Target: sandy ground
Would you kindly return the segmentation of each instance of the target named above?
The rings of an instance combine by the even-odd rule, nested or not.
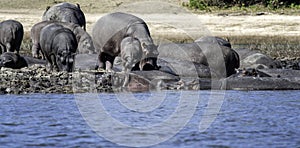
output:
[[[186,37],[196,38],[205,35],[230,36],[256,35],[261,36],[277,35],[280,36],[300,36],[300,16],[291,16],[274,14],[270,14],[255,16],[250,15],[228,16],[221,16],[210,14],[195,14],[183,12],[175,13],[174,12],[170,13],[163,12],[161,13],[133,13],[136,15],[144,19],[148,24],[153,37],[169,36]],[[43,12],[40,10],[33,10],[22,9],[18,10],[0,10],[0,21],[11,19],[19,20],[24,25],[25,32],[29,31],[34,24],[40,22]],[[87,31],[90,32],[94,23],[105,14],[85,13],[87,22]]]

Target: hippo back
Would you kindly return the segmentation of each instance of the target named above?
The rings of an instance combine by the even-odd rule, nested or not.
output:
[[[66,28],[70,29],[74,34],[78,43],[78,53],[95,53],[95,49],[94,48],[92,39],[90,35],[77,24],[69,23],[65,22],[53,21],[43,21],[34,25],[31,30],[31,37],[33,45],[32,48],[32,52],[34,57],[36,57],[37,54],[40,49],[40,45],[39,41],[41,29],[46,26],[50,24],[56,24],[61,25]]]
[[[221,44],[219,42],[215,43],[207,42],[196,42],[200,47],[202,51],[206,57],[208,63],[210,67],[210,68],[214,69],[220,77],[227,77],[235,73],[236,73],[235,69],[239,68],[240,64],[240,60],[239,56],[236,51],[235,51],[228,46],[219,45]]]
[[[235,69],[239,67],[239,59],[238,55],[235,51],[230,48],[226,46],[220,46],[217,42],[216,44],[208,42],[195,42],[195,43],[173,44],[163,44],[159,45],[158,50],[160,54],[159,53],[159,58],[173,58],[177,60],[182,60],[204,65],[209,67],[214,71],[215,71],[218,76],[223,77],[228,76],[234,73],[235,73]]]
[[[199,42],[202,43],[200,42],[211,43],[217,43],[221,46],[226,46],[230,48],[232,47],[230,42],[229,41],[224,39],[220,37],[214,36],[205,36],[203,37],[202,37],[198,39],[195,40],[195,42]]]
[[[86,23],[85,16],[84,14],[80,8],[80,7],[77,3],[77,6],[66,2],[62,3],[54,5],[45,11],[42,18],[44,21],[47,20],[54,20],[63,22],[67,22],[77,24],[84,28],[85,31],[86,29]]]
[[[98,52],[107,52],[110,54],[118,55],[120,51],[119,47],[121,42],[124,37],[133,35],[132,34],[132,32],[128,32],[129,27],[134,24],[140,24],[143,26],[144,30],[144,35],[142,36],[148,36],[148,38],[150,37],[150,33],[148,28],[144,21],[141,19],[133,15],[119,12],[115,12],[117,13],[112,13],[104,16],[99,19],[94,26],[92,32],[92,36],[96,50],[98,50]],[[115,46],[116,49],[117,47],[117,51],[103,51],[105,46]]]
[[[162,44],[158,46],[159,57],[162,58],[162,57],[173,58],[180,60],[190,61],[196,63],[202,64],[207,66],[208,64],[206,58],[201,49],[196,43],[188,43],[176,44],[173,43],[169,44]]]

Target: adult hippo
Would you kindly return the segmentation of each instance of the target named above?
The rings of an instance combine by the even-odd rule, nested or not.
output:
[[[142,61],[144,67],[145,63],[149,63],[152,65],[152,69],[159,69],[156,62],[158,54],[157,47],[153,42],[147,25],[142,19],[130,14],[123,13],[119,12],[114,12],[116,13],[111,13],[100,18],[96,23],[93,28],[92,32],[92,36],[95,48],[99,53],[99,67],[110,71],[113,66],[113,62],[115,57],[119,55],[121,51],[120,46],[123,39],[127,37],[132,37],[136,39],[141,43],[141,47],[143,52],[143,57]]]
[[[5,67],[15,69],[19,69],[25,67],[32,66],[30,65],[38,64],[45,65],[46,63],[46,61],[44,60],[37,59],[30,57],[24,56],[20,56],[19,54],[11,52],[6,52],[0,55],[0,67]]]
[[[53,70],[53,68],[58,71],[66,71],[71,72],[73,67],[74,57],[77,47],[77,43],[76,38],[72,31],[69,29],[65,28],[61,25],[55,24],[50,24],[46,26],[41,30],[40,39],[40,43],[41,49],[48,63],[50,70]]]
[[[77,24],[81,26],[85,31],[86,29],[86,23],[85,16],[81,9],[79,4],[75,5],[70,3],[64,2],[65,3],[60,3],[47,8],[43,15],[42,19],[43,21],[50,20],[54,20],[63,22],[67,22]]]
[[[17,51],[15,52],[19,53],[20,48],[24,33],[23,26],[21,23],[15,20],[7,20],[0,23],[0,54],[7,51],[12,52]]]
[[[237,53],[232,49],[227,46],[223,46],[218,44],[218,42],[212,43],[213,42],[199,41],[197,42],[192,43],[174,44],[175,43],[169,44],[163,44],[159,45],[158,50],[160,54],[159,53],[159,58],[163,59],[166,58],[173,58],[179,60],[188,61],[199,64],[204,64],[202,65],[208,66],[214,71],[217,77],[220,77],[229,76],[235,73],[235,69],[239,68],[239,57]]]
[[[40,50],[40,33],[43,27],[50,24],[56,24],[64,26],[64,27],[69,29],[75,34],[78,45],[77,53],[82,54],[94,54],[95,52],[95,50],[91,36],[84,30],[78,25],[76,24],[64,22],[52,21],[43,21],[34,25],[31,29],[32,50],[32,56],[36,58],[40,58],[41,57]]]

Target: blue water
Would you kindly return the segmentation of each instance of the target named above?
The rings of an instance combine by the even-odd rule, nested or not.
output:
[[[151,147],[300,147],[300,91],[226,91],[222,106],[215,119],[205,131],[199,131],[199,124],[203,117],[208,104],[210,93],[209,91],[201,91],[197,92],[190,92],[189,99],[199,100],[196,109],[190,121],[174,136],[167,140]],[[33,94],[29,95],[4,95],[0,96],[0,147],[108,147],[123,147],[102,137],[90,126],[83,117],[80,109],[74,95],[56,94]],[[108,113],[114,118],[127,125],[134,127],[145,127],[165,121],[175,110],[179,103],[181,93],[173,91],[165,91],[161,92],[143,93],[133,94],[140,101],[146,101],[151,99],[152,94],[156,93],[165,95],[165,99],[154,111],[142,112],[130,110],[116,99],[116,94],[98,94],[99,100],[103,105]],[[131,133],[124,129],[113,129],[122,131],[129,142],[140,135],[146,136],[140,133]],[[172,134],[166,128],[161,130],[161,134]],[[114,125],[106,125],[108,129]]]

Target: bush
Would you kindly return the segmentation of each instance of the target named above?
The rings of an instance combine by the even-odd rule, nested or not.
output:
[[[209,6],[215,6],[220,8],[237,6],[240,7],[247,7],[253,5],[262,5],[266,7],[274,8],[274,9],[278,8],[287,7],[293,7],[298,6],[300,5],[300,1],[298,0],[190,0],[189,7],[192,8],[197,9],[204,10]]]

